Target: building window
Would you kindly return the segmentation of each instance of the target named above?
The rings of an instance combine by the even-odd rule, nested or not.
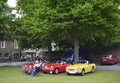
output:
[[[17,49],[18,49],[18,46],[17,41],[14,41],[14,48]]]
[[[1,59],[2,55],[0,52],[0,57]]]
[[[19,59],[19,53],[14,53],[14,59]]]
[[[5,53],[5,57],[8,57],[9,55],[9,53]]]
[[[1,48],[5,48],[5,41],[1,41]]]

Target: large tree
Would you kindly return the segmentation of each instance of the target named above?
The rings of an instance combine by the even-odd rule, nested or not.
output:
[[[70,46],[74,46],[75,54],[75,59],[78,60],[78,48],[84,43],[90,40],[96,41],[97,38],[107,37],[109,40],[111,34],[115,31],[118,24],[118,18],[117,20],[118,14],[118,5],[119,1],[117,0],[19,0],[18,3],[18,9],[23,11],[22,12],[23,17],[21,18],[22,22],[23,28],[28,30],[27,34],[29,34],[31,35],[30,40],[32,39],[41,42],[51,43],[53,41],[59,43],[59,41],[63,40],[72,42],[73,44]]]
[[[7,0],[0,0],[0,40],[7,40],[14,39],[14,33],[12,32],[16,29],[13,28],[14,24],[13,20],[15,16],[16,15],[12,14],[12,12],[13,8],[9,8],[11,7],[9,5],[8,7]]]

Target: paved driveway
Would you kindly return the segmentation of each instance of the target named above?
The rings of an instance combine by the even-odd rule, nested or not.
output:
[[[0,63],[0,66],[20,66],[30,63],[34,63],[32,62],[11,62],[10,64],[6,62],[2,63]]]
[[[104,70],[120,70],[120,63],[112,65],[97,65],[97,69]]]

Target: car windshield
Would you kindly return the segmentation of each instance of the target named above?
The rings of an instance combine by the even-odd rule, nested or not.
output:
[[[67,63],[65,61],[57,60],[58,61],[53,61],[52,63],[56,64],[60,64]]]
[[[101,57],[104,59],[112,58],[112,55],[105,55]]]
[[[89,62],[86,60],[81,60],[73,62],[76,63],[78,63],[85,64]]]

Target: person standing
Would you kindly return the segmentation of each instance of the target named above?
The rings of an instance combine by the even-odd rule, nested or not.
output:
[[[41,53],[40,55],[40,61],[45,62],[46,59],[45,58]]]
[[[27,61],[30,61],[30,55],[31,54],[27,53],[26,58]]]
[[[43,69],[41,68],[45,65],[46,61],[45,56],[44,58],[43,54],[40,54],[40,59],[41,65],[40,69]]]
[[[8,64],[11,64],[12,58],[9,54],[8,59]]]

